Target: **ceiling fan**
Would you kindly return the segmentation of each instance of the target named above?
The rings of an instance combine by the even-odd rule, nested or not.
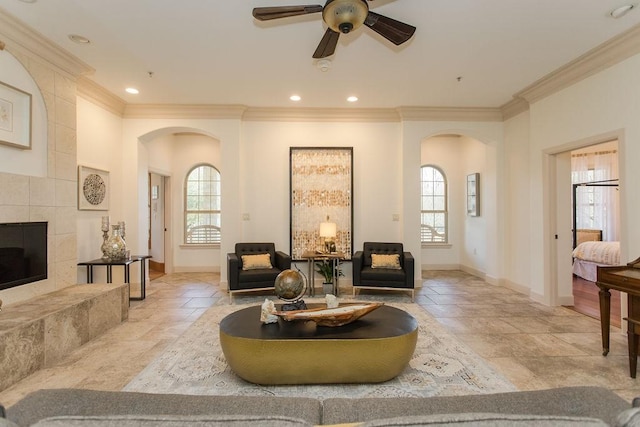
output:
[[[399,45],[409,40],[417,29],[410,25],[376,13],[369,10],[367,0],[327,0],[324,6],[316,5],[283,6],[273,7],[258,7],[253,9],[253,16],[257,19],[263,21],[322,12],[322,18],[328,27],[312,58],[324,58],[332,55],[336,48],[340,33],[346,34],[364,25],[368,27],[396,45]]]

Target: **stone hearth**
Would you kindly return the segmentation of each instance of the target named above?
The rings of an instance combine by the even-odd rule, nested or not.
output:
[[[27,300],[17,304],[5,305],[0,313],[0,392],[38,370],[55,364],[73,350],[128,319],[129,303],[129,284],[88,284],[72,286]]]

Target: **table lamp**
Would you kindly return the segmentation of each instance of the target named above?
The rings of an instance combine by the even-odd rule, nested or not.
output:
[[[319,233],[320,237],[324,238],[324,246],[325,252],[330,253],[336,252],[336,248],[334,240],[337,234],[337,227],[336,223],[329,222],[329,216],[327,216],[326,222],[320,223],[320,229]]]

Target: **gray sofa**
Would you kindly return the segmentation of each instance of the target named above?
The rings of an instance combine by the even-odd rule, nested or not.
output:
[[[452,397],[348,398],[317,399],[297,397],[247,396],[205,396],[102,391],[71,389],[42,390],[31,393],[6,410],[6,419],[0,419],[0,426],[36,426],[40,427],[75,426],[125,427],[134,426],[306,426],[354,423],[359,426],[551,426],[640,426],[640,415],[633,406],[608,389],[597,387],[568,387],[546,390]]]

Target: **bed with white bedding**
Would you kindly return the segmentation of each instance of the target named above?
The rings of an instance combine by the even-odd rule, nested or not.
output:
[[[611,242],[593,241],[586,241],[579,244],[573,251],[573,273],[589,281],[595,282],[597,279],[597,266],[605,266],[620,265],[620,243],[616,241]]]

